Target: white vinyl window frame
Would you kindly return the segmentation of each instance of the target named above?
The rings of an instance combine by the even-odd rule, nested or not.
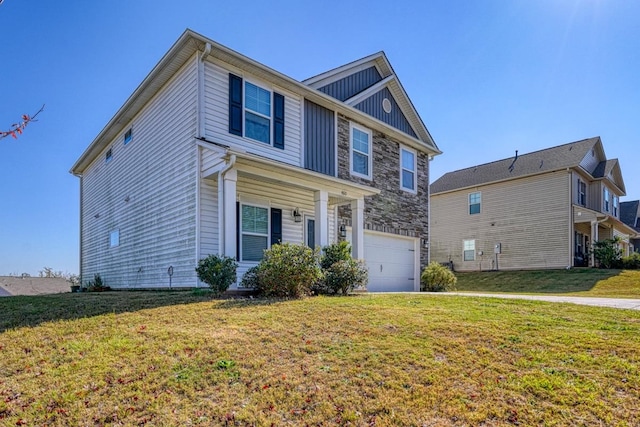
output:
[[[399,161],[400,171],[400,189],[415,194],[417,193],[417,151],[404,146],[400,146],[400,157]],[[405,153],[411,156],[412,160],[411,165],[407,165],[404,161],[405,157]],[[411,181],[410,186],[405,186],[405,176],[410,176]]]
[[[481,192],[477,192],[469,193],[468,196],[468,211],[469,215],[480,214],[482,209],[482,197]]]
[[[610,212],[610,193],[607,187],[603,187],[603,211],[606,212]]]
[[[475,261],[476,257],[476,247],[475,243],[476,243],[475,239],[471,239],[469,240],[463,240],[463,261]]]
[[[579,179],[578,182],[578,204],[583,205],[581,206],[586,206],[586,182]]]
[[[271,222],[270,207],[267,205],[252,203],[240,203],[239,228],[240,237],[239,240],[239,253],[241,262],[254,263],[258,264],[260,260],[245,259],[244,236],[249,236],[262,237],[266,238],[266,245],[263,249],[267,249],[271,247]],[[266,233],[257,232],[244,230],[243,214],[244,207],[249,207],[257,209],[264,209],[266,213],[267,224],[266,229]]]
[[[372,147],[373,143],[372,138],[372,132],[371,130],[350,121],[349,136],[349,145],[350,149],[349,153],[350,165],[350,175],[370,180],[372,179]],[[354,147],[354,135],[355,131],[363,133],[367,135],[368,142],[367,147],[367,152]],[[354,155],[362,156],[366,156],[367,164],[367,174],[355,170]]]
[[[113,159],[113,153],[112,148],[110,148],[106,151],[105,158],[105,164],[106,164],[110,163]]]
[[[619,199],[618,197],[614,195],[613,198],[613,215],[616,217],[618,217],[619,209]]]
[[[270,145],[273,143],[273,120],[274,112],[273,91],[269,89],[264,85],[255,81],[244,79],[243,83],[242,106],[243,135],[248,139]],[[269,92],[269,115],[266,115],[265,112],[253,109],[247,106],[248,86],[252,86],[256,87],[258,91]],[[247,131],[247,114],[251,114],[260,119],[268,120],[269,125],[268,130],[267,140],[258,139],[249,135]]]
[[[125,133],[123,139],[123,145],[125,145],[129,144],[132,140],[133,135],[131,126]]]
[[[120,244],[120,233],[119,229],[115,229],[110,232],[109,237],[110,248],[118,247]]]

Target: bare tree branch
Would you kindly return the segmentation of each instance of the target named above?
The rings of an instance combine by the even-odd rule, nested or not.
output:
[[[44,109],[45,105],[44,105],[34,114],[30,116],[26,114],[22,116],[20,121],[11,125],[11,129],[7,131],[0,131],[0,140],[8,136],[11,136],[15,139],[22,134],[24,129],[30,122],[37,121],[36,118]]]

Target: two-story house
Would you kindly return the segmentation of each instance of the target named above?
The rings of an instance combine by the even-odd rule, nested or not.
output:
[[[299,82],[194,32],[186,30],[73,165],[71,172],[80,178],[81,211],[80,270],[84,283],[98,273],[108,285],[117,288],[194,287],[199,285],[194,269],[199,259],[214,253],[235,257],[239,263],[239,276],[262,259],[264,250],[279,242],[293,242],[315,247],[346,238],[351,240],[354,257],[366,260],[370,275],[369,290],[419,290],[419,271],[427,264],[429,159],[440,152],[382,52]]]
[[[633,229],[638,233],[636,237],[630,240],[632,247],[632,251],[636,252],[640,252],[640,200],[633,200],[635,201],[620,202],[620,213],[621,211],[620,219],[626,224]]]
[[[431,257],[438,262],[453,262],[455,269],[461,271],[503,269],[539,269],[594,265],[594,259],[589,249],[594,241],[619,237],[624,255],[629,253],[629,241],[637,233],[620,220],[620,197],[625,195],[625,187],[618,159],[606,159],[601,139],[595,137],[534,152],[497,161],[447,173],[431,184]]]

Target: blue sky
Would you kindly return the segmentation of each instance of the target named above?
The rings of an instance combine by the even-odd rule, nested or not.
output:
[[[637,156],[640,139],[640,29],[640,2],[633,0],[442,0],[392,2],[370,1],[210,1],[118,0],[103,2],[72,0],[60,2],[24,0],[6,0],[0,6],[0,95],[0,126],[4,131],[24,113],[30,114],[47,104],[37,123],[31,123],[19,139],[0,139],[0,275],[26,272],[34,275],[45,266],[67,272],[78,272],[79,180],[68,173],[73,163],[184,30],[190,28],[299,81],[383,49],[422,118],[443,153],[431,163],[432,181],[446,172],[507,157],[599,135],[609,158],[619,158],[627,190],[626,200],[640,199],[640,169]]]

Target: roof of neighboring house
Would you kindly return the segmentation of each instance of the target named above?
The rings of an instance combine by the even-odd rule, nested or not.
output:
[[[631,201],[625,202],[620,203],[620,220],[631,227],[637,230],[635,231],[640,231],[640,223],[637,221],[640,217],[640,200]]]
[[[522,155],[517,154],[513,157],[447,173],[431,184],[431,194],[439,193],[501,181],[573,167],[577,167],[591,149],[600,142],[600,137],[594,137]],[[592,174],[601,169],[603,173],[611,170],[618,160],[607,160],[598,165],[594,171],[586,171]]]

